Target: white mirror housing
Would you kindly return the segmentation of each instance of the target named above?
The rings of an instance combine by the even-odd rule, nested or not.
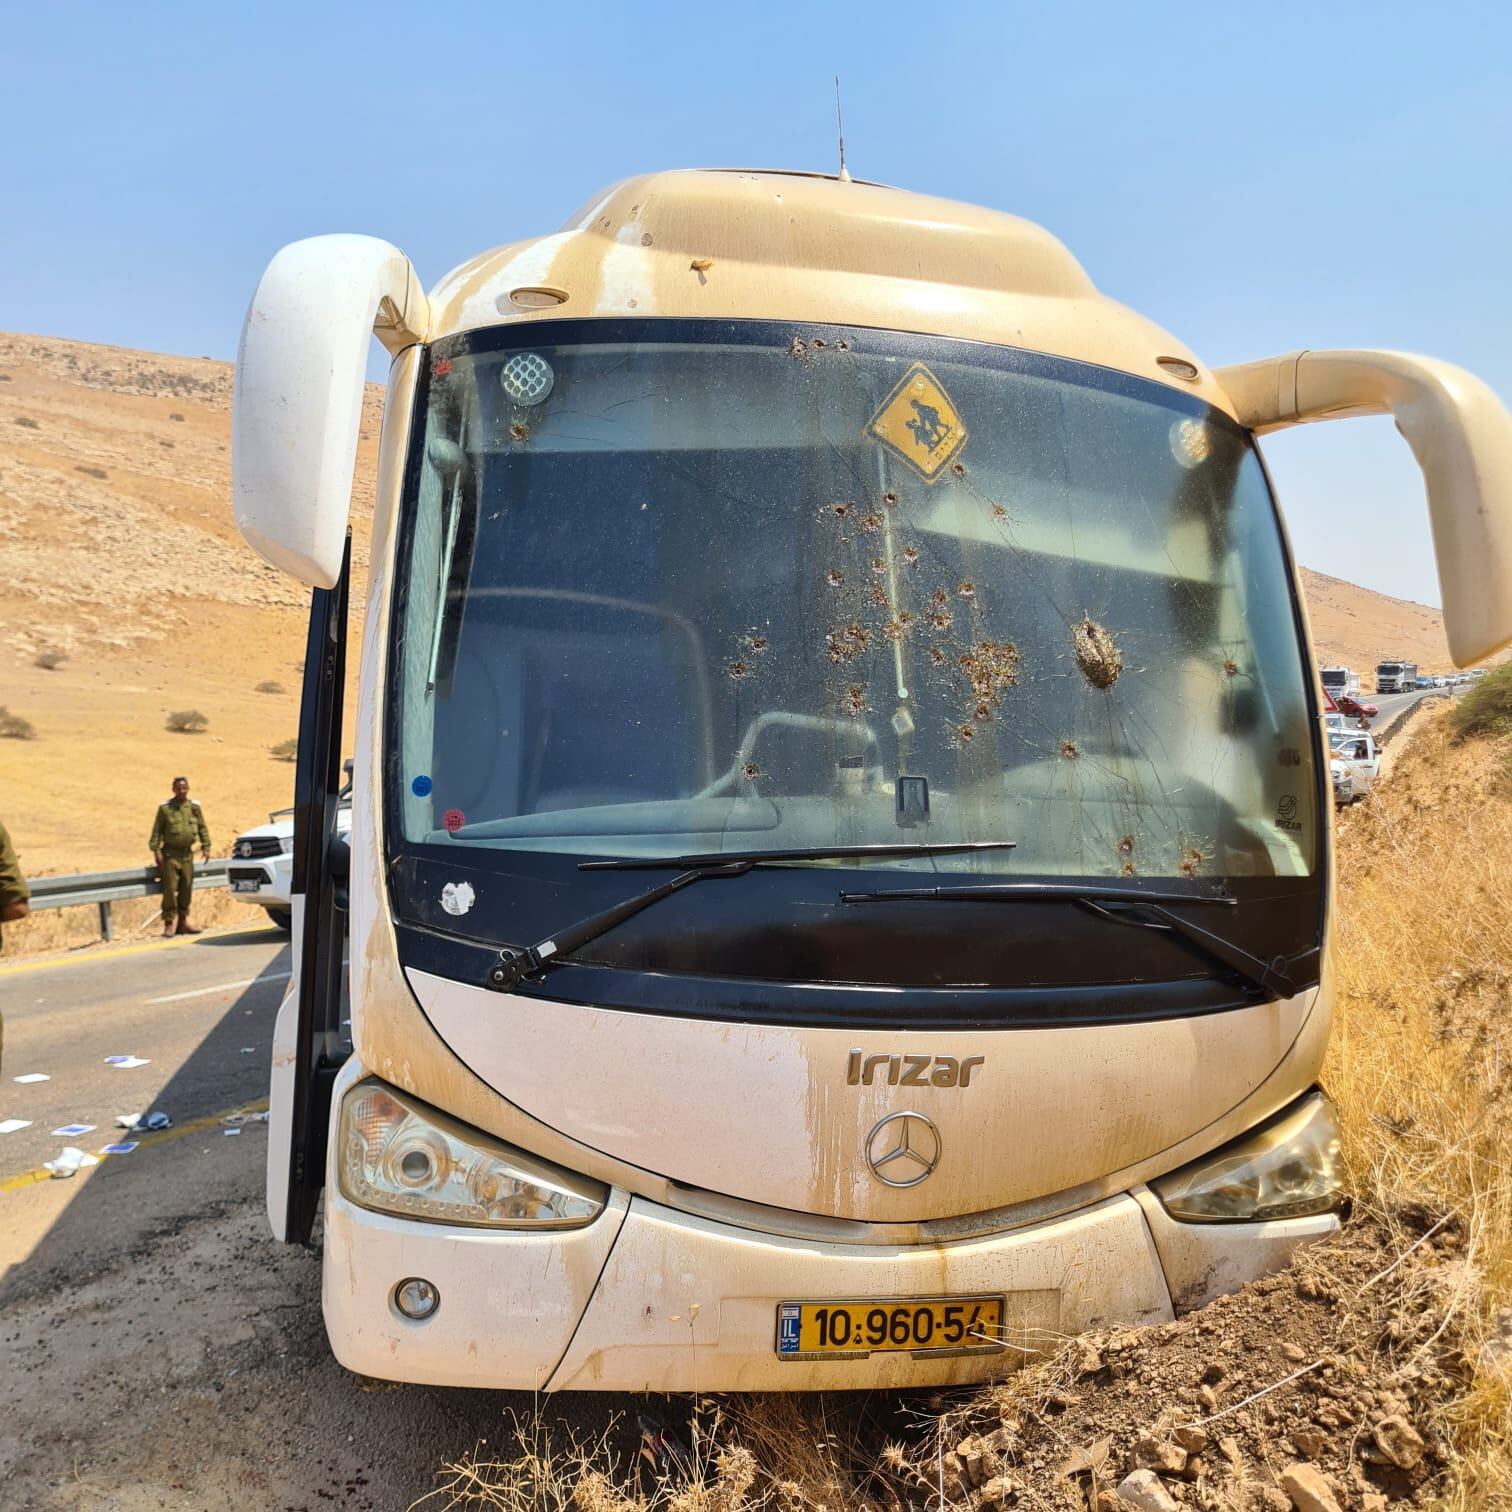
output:
[[[426,339],[430,307],[411,264],[401,251],[381,239],[356,235],[326,235],[293,242],[278,252],[265,270],[247,313],[238,353],[233,394],[233,500],[236,522],[244,538],[265,560],[312,587],[333,587],[341,568],[360,424],[369,338],[375,335],[393,355]]]
[[[1230,397],[1240,422],[1260,435],[1300,423],[1390,413],[1424,474],[1448,640],[1454,663],[1463,666],[1487,656],[1512,641],[1512,418],[1493,391],[1479,379],[1455,365],[1408,354],[1382,351],[1304,351],[1220,369],[1214,376]]]

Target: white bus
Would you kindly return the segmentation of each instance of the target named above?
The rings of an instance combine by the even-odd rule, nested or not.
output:
[[[292,981],[274,1039],[268,1195],[275,1235],[305,1242],[323,1205],[324,1319],[338,1359],[372,1377],[501,1388],[661,1390],[864,1388],[980,1380],[1090,1325],[1161,1320],[1281,1263],[1294,1245],[1334,1231],[1342,1198],[1336,1122],[1318,1080],[1330,1021],[1329,774],[1298,581],[1253,435],[1334,414],[1392,412],[1426,467],[1451,644],[1469,662],[1512,637],[1512,424],[1488,390],[1459,370],[1401,354],[1312,352],[1211,372],[1175,338],[1102,296],[1057,240],[1016,217],[824,175],[685,171],[634,178],[596,197],[560,232],[479,255],[426,292],[393,245],[350,235],[296,242],[273,258],[247,312],[234,399],[235,512],[248,542],[314,590],[297,774]],[[335,833],[350,572],[349,500],[369,332],[391,353],[356,686],[357,751],[350,850]],[[350,1050],[340,1034],[342,911],[350,918]]]

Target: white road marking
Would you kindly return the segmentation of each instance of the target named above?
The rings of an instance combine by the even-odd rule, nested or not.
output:
[[[249,986],[258,983],[286,979],[291,975],[291,971],[286,970],[278,972],[265,973],[257,977],[220,984],[203,988],[146,1000],[146,1005],[154,1005],[175,1002]]]
[[[146,1000],[145,1005],[153,1005],[176,1002],[262,983],[286,979],[292,975],[290,969],[276,972],[265,973],[253,978],[236,981]],[[345,969],[350,963],[344,960],[342,964]]]

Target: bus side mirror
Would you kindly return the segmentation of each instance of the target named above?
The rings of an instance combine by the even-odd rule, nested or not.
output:
[[[312,587],[332,588],[341,568],[359,431],[369,337],[375,335],[393,355],[426,338],[430,307],[413,268],[402,252],[383,240],[357,235],[326,235],[295,242],[278,252],[265,270],[246,316],[238,353],[233,394],[232,460],[234,517],[244,538],[265,560]]]
[[[1389,413],[1414,453],[1425,479],[1448,641],[1457,666],[1477,661],[1512,641],[1512,418],[1492,391],[1473,375],[1448,363],[1395,352],[1342,350],[1300,352],[1217,370],[1215,377],[1233,402],[1240,423],[1260,434],[1307,422]]]

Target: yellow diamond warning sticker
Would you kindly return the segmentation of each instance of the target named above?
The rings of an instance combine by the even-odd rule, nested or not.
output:
[[[923,364],[914,363],[870,421],[869,433],[931,483],[968,440],[966,428],[943,386]]]

